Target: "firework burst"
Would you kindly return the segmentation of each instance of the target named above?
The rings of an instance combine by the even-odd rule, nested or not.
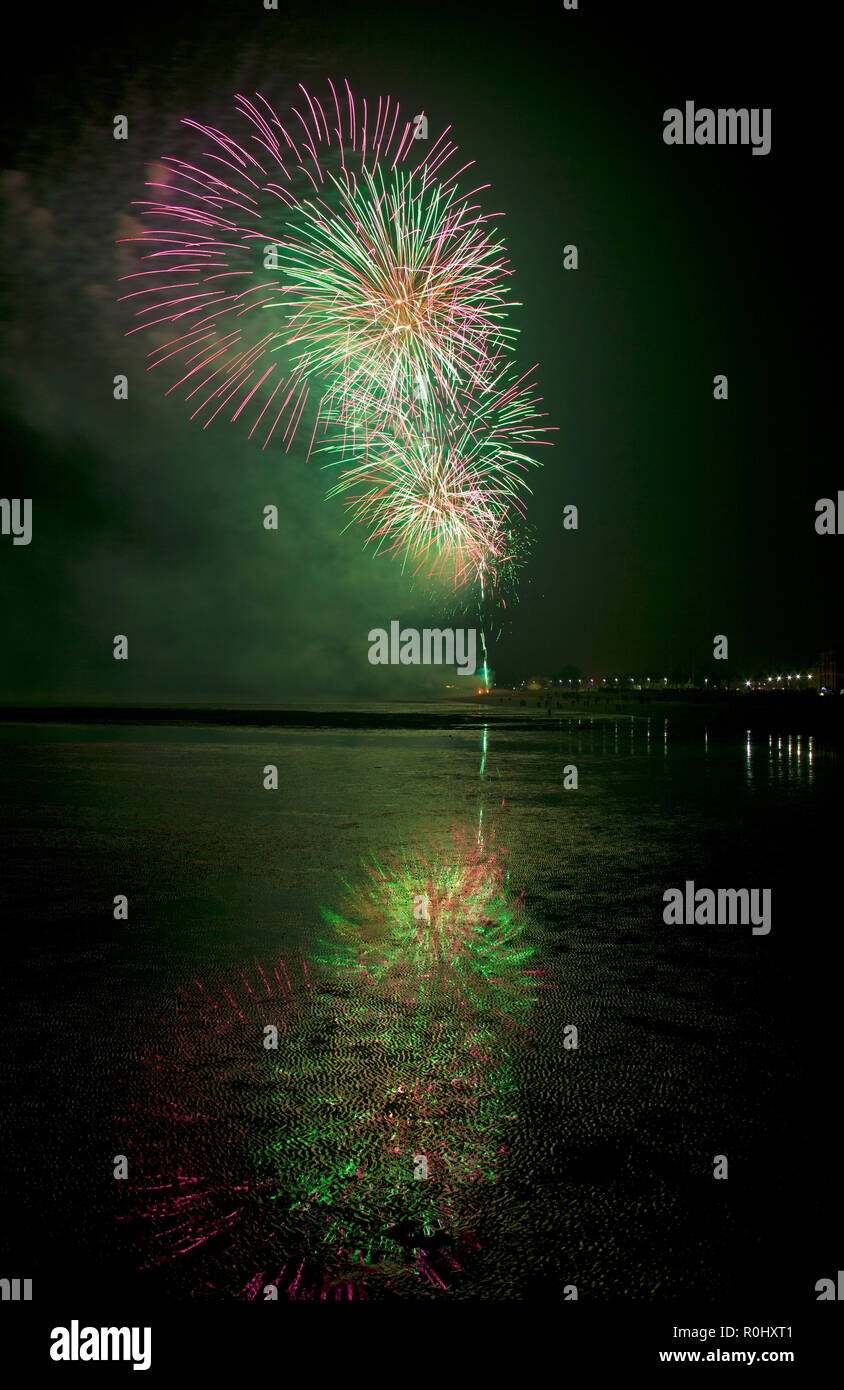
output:
[[[482,377],[490,357],[511,334],[502,321],[507,256],[486,228],[487,218],[470,202],[479,189],[458,195],[456,180],[470,165],[454,168],[457,149],[446,131],[421,150],[414,140],[414,124],[388,95],[369,105],[329,83],[323,100],[305,90],[285,125],[263,96],[235,98],[241,137],[186,119],[197,149],[190,160],[163,156],[148,186],[166,192],[137,204],[146,225],[141,237],[128,239],[142,253],[138,269],[123,278],[139,323],[131,331],[153,334],[150,364],[179,370],[171,391],[180,390],[205,428],[219,416],[245,422],[265,446],[277,431],[289,449],[309,402],[354,400],[358,412],[402,403],[408,393],[426,395],[430,380],[446,393]]]
[[[332,397],[362,428],[374,417],[425,410],[435,393],[454,406],[456,391],[484,382],[504,344],[509,344],[515,332],[504,325],[506,256],[501,243],[490,236],[479,210],[422,175],[391,170],[387,180],[380,169],[365,170],[353,188],[332,177],[336,198],[303,204],[304,232],[293,231],[279,249],[280,266],[285,282],[280,297],[271,303],[291,323],[287,343],[303,373],[338,384]]]
[[[456,589],[476,580],[482,590],[495,587],[501,574],[524,551],[518,532],[528,488],[525,475],[536,462],[526,451],[545,441],[541,437],[547,430],[536,410],[535,386],[528,376],[517,379],[507,366],[478,391],[462,397],[456,410],[426,409],[420,417],[399,415],[368,433],[353,449],[340,421],[321,448],[332,456],[327,467],[341,466],[340,476],[328,495],[342,497],[356,522],[367,531],[366,543],[397,557],[414,573],[435,577],[447,575]]]
[[[472,163],[460,163],[448,129],[423,147],[415,142],[415,124],[389,95],[369,104],[329,82],[322,98],[300,86],[301,98],[283,122],[264,97],[236,97],[236,135],[186,118],[186,158],[162,157],[148,185],[157,195],[138,204],[145,230],[131,242],[140,259],[123,281],[138,323],[129,332],[147,334],[150,366],[171,372],[170,392],[180,392],[204,429],[220,417],[243,424],[266,447],[273,438],[288,450],[301,430],[339,472],[329,495],[341,497],[373,548],[396,557],[413,576],[477,590],[479,609],[511,581],[523,561],[525,477],[547,426],[539,425],[533,386],[511,366],[516,330],[507,322],[510,267],[503,243],[475,199],[481,188],[462,191],[458,181]]]

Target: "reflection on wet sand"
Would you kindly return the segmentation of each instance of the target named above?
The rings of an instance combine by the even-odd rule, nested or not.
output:
[[[479,819],[478,829],[456,828],[445,845],[418,844],[367,857],[356,876],[343,880],[335,906],[322,908],[325,928],[316,952],[252,965],[223,980],[193,982],[180,989],[172,1016],[147,1060],[146,1097],[124,1121],[126,1150],[138,1179],[120,1217],[131,1229],[144,1268],[168,1266],[180,1296],[305,1299],[417,1296],[453,1288],[482,1249],[485,1208],[494,1192],[517,1102],[512,1058],[529,1046],[527,1020],[542,979],[527,941],[519,897],[511,891],[505,853]]]

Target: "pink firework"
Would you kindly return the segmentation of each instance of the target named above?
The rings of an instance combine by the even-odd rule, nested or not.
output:
[[[340,94],[330,80],[324,102],[301,87],[303,99],[284,124],[263,96],[235,98],[236,111],[246,130],[240,142],[219,129],[184,119],[208,144],[191,162],[164,156],[148,186],[166,191],[161,198],[138,203],[149,224],[135,242],[142,250],[141,267],[124,277],[140,331],[154,336],[149,365],[178,368],[169,392],[181,392],[205,428],[218,417],[244,421],[265,447],[275,433],[289,449],[308,407],[315,433],[321,418],[352,417],[355,430],[386,419],[415,400],[422,408],[481,382],[514,331],[504,325],[503,280],[510,274],[503,246],[488,233],[488,217],[469,201],[480,189],[458,194],[456,180],[470,164],[458,167],[448,127],[434,140],[418,142],[419,118],[407,118],[390,96],[356,102],[347,83]]]

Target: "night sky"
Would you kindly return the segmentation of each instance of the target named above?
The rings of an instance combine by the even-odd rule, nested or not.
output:
[[[144,164],[179,150],[185,114],[226,126],[235,92],[261,91],[281,109],[297,87],[347,76],[357,95],[392,93],[407,112],[426,110],[433,131],[450,124],[464,159],[475,158],[487,208],[505,211],[502,226],[513,266],[521,368],[535,363],[554,441],[532,478],[534,546],[510,623],[490,656],[500,681],[575,667],[587,675],[708,670],[716,632],[730,638],[729,676],[801,669],[840,639],[839,539],[815,535],[815,503],[842,485],[828,444],[823,359],[809,315],[825,302],[826,195],[817,171],[822,122],[797,81],[818,38],[764,5],[644,6],[516,7],[500,20],[490,6],[423,4],[384,10],[300,5],[266,13],[258,0],[132,8],[124,15],[32,6],[15,50],[27,56],[5,110],[1,421],[6,448],[0,495],[33,498],[34,536],[27,548],[0,537],[0,579],[4,602],[0,697],[5,701],[241,700],[420,695],[442,691],[442,672],[368,666],[366,632],[393,619],[436,626],[446,611],[403,579],[395,562],[364,553],[303,444],[288,453],[260,446],[222,419],[204,432],[144,361],[147,345],[123,336],[130,324],[117,299],[121,236],[132,235],[133,200],[144,197]],[[664,145],[662,111],[690,99],[700,106],[772,107],[772,152]],[[281,508],[280,531],[263,532],[260,509],[271,501]],[[112,377],[129,373],[129,403],[112,401]],[[113,634],[130,636],[130,662],[112,660]],[[580,531],[563,531],[563,506],[578,505]],[[729,376],[729,401],[712,400],[715,374]],[[116,113],[130,118],[129,141],[111,138]],[[563,270],[563,246],[578,246],[580,269]]]

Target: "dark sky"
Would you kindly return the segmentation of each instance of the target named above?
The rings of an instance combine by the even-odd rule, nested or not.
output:
[[[406,111],[426,110],[432,127],[447,125],[490,192],[516,273],[520,365],[535,363],[555,442],[532,477],[533,553],[492,663],[503,679],[575,666],[588,675],[710,669],[714,634],[729,636],[731,675],[803,668],[841,636],[840,538],[815,535],[815,501],[842,486],[838,446],[830,448],[828,369],[815,326],[833,293],[829,193],[837,155],[824,167],[824,36],[765,4],[649,5],[513,6],[502,20],[491,6],[416,4],[390,9],[314,4],[264,11],[259,0],[209,0],[208,4],[130,7],[124,20],[81,7],[33,6],[15,50],[27,60],[7,77],[0,400],[6,449],[0,496],[34,498],[34,542],[25,548],[0,537],[3,619],[0,700],[281,700],[303,696],[409,695],[442,689],[441,672],[370,668],[365,633],[394,619],[436,626],[447,610],[407,583],[391,560],[367,555],[305,452],[263,452],[225,421],[203,432],[124,338],[127,322],[116,302],[119,248],[149,161],[179,148],[182,115],[228,121],[233,93],[260,90],[283,106],[296,84],[348,77],[357,94],[393,93]],[[662,143],[662,112],[691,98],[700,106],[772,107],[772,153],[758,158],[747,148],[675,148]],[[279,533],[255,525],[265,502],[281,507]],[[130,662],[112,661],[113,634],[130,635]],[[112,401],[111,378],[129,373],[130,402]],[[130,141],[112,140],[112,116],[129,116]],[[579,506],[580,531],[563,531],[563,506]],[[729,376],[729,401],[713,401],[714,374]],[[563,246],[578,245],[580,269],[563,270]]]

